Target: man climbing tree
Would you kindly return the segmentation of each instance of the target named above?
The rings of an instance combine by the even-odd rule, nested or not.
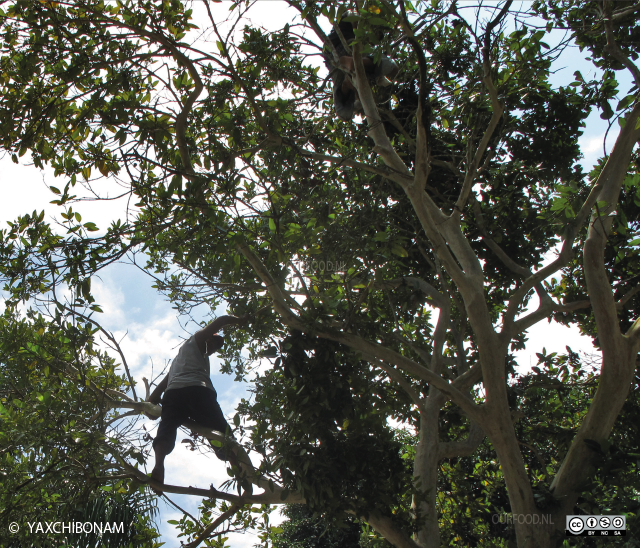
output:
[[[332,51],[325,51],[325,63],[329,71],[334,84],[333,93],[335,112],[341,119],[347,121],[352,119],[355,112],[362,109],[357,90],[351,77],[355,70],[354,60],[352,56],[350,45],[355,38],[355,31],[358,17],[356,12],[348,11],[327,37],[339,61],[337,66]],[[377,85],[383,87],[389,86],[400,70],[398,65],[386,55],[382,55],[379,62],[375,62],[372,56],[363,57],[363,62],[368,78]]]
[[[247,323],[248,316],[240,318],[230,315],[218,318],[189,338],[180,348],[171,365],[169,372],[149,397],[149,402],[156,404],[162,403],[162,413],[157,435],[153,443],[156,461],[150,477],[164,484],[164,459],[174,450],[177,430],[188,419],[229,436],[232,429],[225,419],[217,400],[217,394],[210,380],[210,367],[209,356],[223,347],[224,339],[217,333],[220,329],[228,325]],[[229,461],[235,466],[239,468],[235,455],[225,447],[217,447],[212,445],[216,456],[223,461]],[[146,415],[154,420],[158,418],[151,415]],[[159,494],[163,493],[154,489]]]

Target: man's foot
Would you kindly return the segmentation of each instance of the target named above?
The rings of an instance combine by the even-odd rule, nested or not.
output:
[[[161,468],[155,467],[152,471],[150,475],[151,478],[161,484],[164,484],[164,474],[165,472],[163,467]],[[159,496],[162,496],[163,492],[162,491],[151,486],[152,490]]]

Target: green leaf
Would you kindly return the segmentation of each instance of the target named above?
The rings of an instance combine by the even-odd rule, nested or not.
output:
[[[622,109],[626,108],[634,102],[636,98],[636,96],[632,94],[625,96],[622,100],[620,100],[616,109],[616,111],[622,110]]]
[[[400,256],[401,257],[408,257],[408,252],[403,248],[396,244],[395,244],[391,246],[391,249],[393,253]]]

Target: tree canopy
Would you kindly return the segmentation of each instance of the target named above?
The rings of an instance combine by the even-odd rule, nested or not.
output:
[[[191,545],[223,546],[226,531],[258,526],[265,544],[280,533],[268,527],[270,504],[305,503],[312,514],[331,520],[357,519],[370,534],[368,542],[403,548],[482,545],[555,546],[564,541],[564,516],[596,508],[635,513],[638,500],[637,479],[620,485],[629,508],[621,508],[611,491],[611,471],[620,468],[632,479],[635,455],[621,433],[637,432],[638,354],[640,347],[637,240],[640,202],[637,5],[630,2],[555,0],[479,7],[443,1],[286,2],[298,15],[274,32],[247,23],[251,4],[203,2],[197,9],[178,0],[105,2],[101,0],[0,1],[0,145],[16,162],[27,154],[37,167],[50,166],[61,183],[50,188],[61,213],[57,227],[36,210],[12,221],[0,233],[0,267],[7,304],[0,326],[2,472],[18,482],[2,496],[21,490],[24,482],[44,486],[18,501],[52,513],[52,499],[68,493],[115,492],[124,498],[147,497],[141,483],[159,487],[141,471],[150,439],[138,421],[142,412],[159,415],[159,408],[147,402],[113,336],[114,355],[97,348],[101,309],[92,292],[91,279],[113,262],[137,255],[158,288],[185,314],[202,303],[255,317],[249,325],[226,335],[225,371],[244,379],[255,360],[270,361],[250,401],[242,401],[234,423],[245,442],[235,446],[242,466],[233,470],[237,493],[214,487],[162,486],[163,490],[202,498],[200,519],[186,515],[178,524]],[[536,374],[520,375],[512,352],[525,346],[527,329],[548,318],[577,326],[594,339],[598,354],[593,373],[569,348],[566,356],[540,354]],[[346,123],[334,115],[329,71],[346,71],[326,34],[345,16],[357,22],[352,42],[343,44],[354,60],[352,79],[364,112]],[[595,109],[621,129],[612,149],[589,174],[582,171],[578,141],[585,119]],[[117,183],[132,206],[122,219],[104,228],[73,210],[81,187],[103,200]],[[552,86],[553,61],[571,43],[586,51],[603,76],[589,81],[578,71],[568,85]],[[380,87],[368,79],[363,58],[378,62],[384,53],[401,68],[392,86]],[[489,525],[496,511],[553,519],[519,522],[505,535]],[[142,517],[136,543],[153,543],[153,530]],[[633,87],[621,98],[617,74],[630,73]],[[220,435],[189,423],[194,434],[220,441]],[[13,503],[7,503],[1,520],[11,522]]]

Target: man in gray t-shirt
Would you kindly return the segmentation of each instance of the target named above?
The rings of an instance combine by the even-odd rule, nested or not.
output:
[[[217,402],[217,395],[210,379],[210,370],[209,355],[223,347],[223,338],[217,333],[223,326],[246,323],[249,317],[222,316],[189,338],[180,348],[171,365],[169,372],[149,397],[150,402],[156,404],[162,403],[161,421],[153,445],[156,461],[151,477],[159,482],[164,484],[164,459],[174,450],[177,430],[185,420],[190,420],[229,436],[231,430]],[[230,460],[234,464],[234,455],[224,447],[212,447],[220,460]]]

